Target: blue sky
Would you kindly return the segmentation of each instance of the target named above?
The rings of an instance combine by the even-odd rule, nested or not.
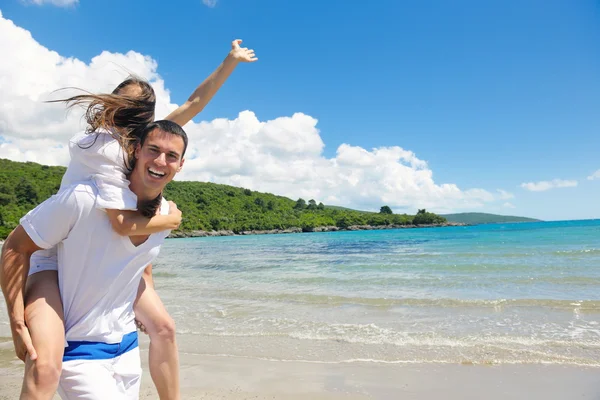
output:
[[[339,144],[347,143],[367,149],[384,146],[401,146],[427,162],[437,183],[453,183],[462,188],[480,188],[493,192],[500,188],[515,195],[509,202],[516,207],[503,210],[489,206],[478,210],[530,216],[546,219],[600,218],[600,180],[585,179],[600,168],[600,78],[600,5],[597,1],[539,0],[375,1],[367,3],[336,0],[291,2],[271,0],[218,0],[212,8],[197,0],[163,2],[153,1],[82,0],[68,7],[4,0],[0,8],[4,18],[27,30],[42,45],[67,57],[75,57],[86,62],[103,51],[124,53],[132,49],[155,59],[174,103],[181,104],[197,84],[215,68],[225,55],[224,48],[236,36],[258,52],[259,62],[239,68],[196,121],[236,117],[241,110],[251,109],[261,121],[302,112],[317,119],[326,157],[334,157]],[[576,181],[578,186],[528,192],[521,184],[556,179]]]

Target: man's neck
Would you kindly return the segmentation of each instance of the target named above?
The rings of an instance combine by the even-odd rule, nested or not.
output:
[[[161,191],[149,190],[142,183],[134,173],[129,176],[130,183],[129,187],[132,192],[137,195],[138,202],[138,206],[142,204],[146,204],[149,202],[155,201],[161,194]]]

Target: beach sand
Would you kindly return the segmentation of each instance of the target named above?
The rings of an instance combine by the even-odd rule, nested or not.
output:
[[[499,365],[495,366],[440,364],[386,364],[363,362],[339,364],[271,361],[237,357],[226,357],[180,354],[182,399],[225,400],[251,399],[256,400],[288,400],[311,399],[319,400],[400,399],[461,399],[518,400],[522,399],[565,400],[579,399],[600,400],[600,369],[572,366],[548,365]],[[12,350],[6,342],[0,347],[0,399],[17,399],[20,388],[22,369],[22,364],[12,356]],[[142,354],[144,372],[141,399],[158,399],[147,368],[147,340],[142,340]]]

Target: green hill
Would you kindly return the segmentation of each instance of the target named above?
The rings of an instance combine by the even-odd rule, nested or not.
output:
[[[461,223],[473,225],[479,224],[500,223],[523,222],[536,222],[541,221],[536,219],[524,217],[500,215],[484,213],[458,213],[456,214],[447,214],[441,215],[449,222]]]
[[[404,214],[392,214],[365,212],[326,206],[313,200],[294,200],[268,193],[262,193],[232,186],[201,182],[173,181],[165,188],[165,197],[175,202],[184,215],[179,232],[222,230],[229,230],[237,233],[243,231],[300,228],[304,231],[311,231],[317,227],[332,226],[342,229],[358,225],[368,225],[374,227],[408,226],[434,224],[442,224],[447,221],[438,215],[421,210],[416,216]],[[57,191],[60,185],[61,178],[66,169],[62,167],[46,166],[30,162],[24,163],[0,159],[0,238],[5,238],[18,223],[23,215]]]

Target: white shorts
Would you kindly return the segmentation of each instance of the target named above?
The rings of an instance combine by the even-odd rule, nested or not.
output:
[[[136,343],[136,347],[129,350],[114,358],[102,359],[76,359],[63,361],[58,393],[63,400],[81,399],[90,400],[138,400],[142,373],[139,348]]]
[[[38,272],[50,270],[57,271],[58,269],[57,252],[56,247],[51,247],[53,248],[39,250],[33,253],[30,259],[30,266],[28,276]]]

